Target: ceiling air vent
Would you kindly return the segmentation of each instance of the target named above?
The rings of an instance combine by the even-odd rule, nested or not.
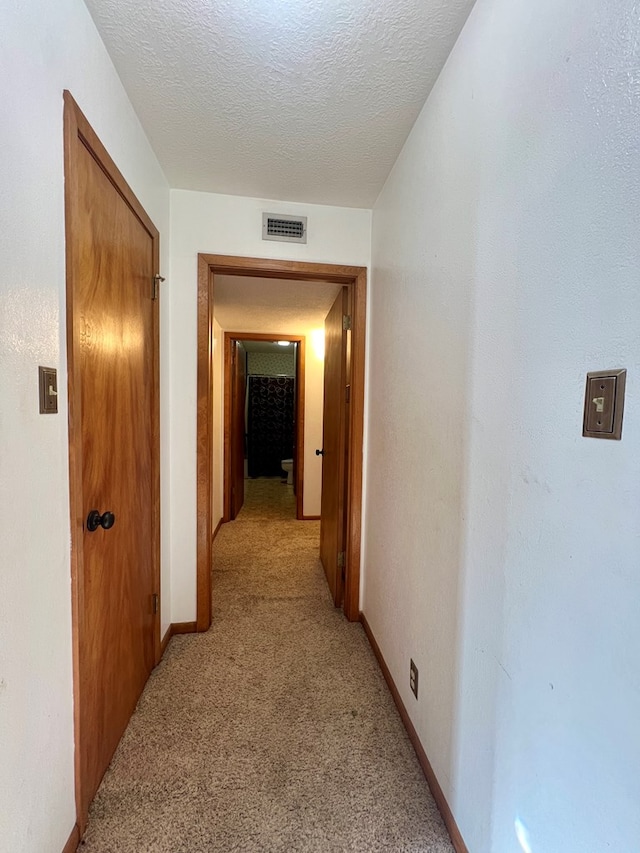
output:
[[[307,243],[307,217],[298,217],[281,214],[274,214],[264,213],[262,227],[262,240],[268,240],[301,243]]]

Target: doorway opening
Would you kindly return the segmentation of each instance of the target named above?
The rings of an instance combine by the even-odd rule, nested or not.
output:
[[[352,621],[359,620],[361,515],[362,491],[366,300],[366,267],[361,267],[204,254],[198,256],[198,344],[197,495],[197,630],[206,631],[211,623],[211,562],[213,527],[212,491],[214,463],[212,445],[214,426],[214,395],[221,379],[213,376],[214,318],[216,283],[223,277],[259,277],[263,279],[294,281],[299,290],[309,284],[336,284],[343,304],[348,307],[348,315],[341,316],[340,331],[331,336],[342,355],[341,367],[336,372],[340,380],[332,387],[340,389],[340,382],[346,382],[332,411],[339,409],[339,440],[334,465],[333,453],[323,458],[323,484],[326,468],[332,467],[338,472],[332,481],[342,497],[321,508],[321,536],[326,521],[337,532],[337,552],[332,558],[339,569],[337,590],[334,595],[335,604],[342,604],[346,618]],[[345,403],[349,413],[345,417]],[[325,412],[327,406],[325,386]]]
[[[245,497],[245,480],[271,477],[289,488],[268,491],[279,501],[288,490],[293,500],[293,518],[304,519],[304,424],[305,402],[305,339],[304,335],[224,332],[224,451],[223,522],[234,520],[243,505]],[[252,494],[256,495],[256,487],[252,486]]]

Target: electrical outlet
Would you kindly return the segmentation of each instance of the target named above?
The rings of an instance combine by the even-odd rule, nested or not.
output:
[[[410,687],[417,700],[418,696],[418,669],[412,658],[410,661]]]

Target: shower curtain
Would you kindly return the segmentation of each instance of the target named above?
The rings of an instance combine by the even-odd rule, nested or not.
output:
[[[281,460],[293,457],[295,380],[291,377],[275,377],[250,375],[248,379],[248,439],[247,443],[248,457],[248,475],[253,478],[261,476],[278,476],[282,473]]]

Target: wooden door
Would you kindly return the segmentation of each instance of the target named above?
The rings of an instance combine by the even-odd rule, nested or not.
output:
[[[298,454],[298,440],[299,424],[298,424],[300,400],[299,392],[300,370],[300,360],[299,356],[300,350],[300,343],[294,343],[295,359],[294,398],[293,409],[293,422],[292,469],[293,491],[296,498],[298,494],[298,471],[299,467]],[[300,518],[298,503],[296,500],[296,518]]]
[[[348,413],[346,398],[348,379],[348,333],[344,326],[343,319],[348,313],[348,290],[345,286],[338,295],[325,320],[324,403],[323,412],[323,450],[320,555],[331,594],[336,606],[341,606],[344,587],[343,575],[346,535],[346,468]]]
[[[235,519],[243,506],[244,500],[245,458],[245,436],[246,432],[245,421],[246,375],[246,364],[245,349],[241,342],[232,340],[232,368],[231,372],[232,394],[232,424],[231,437],[232,445],[231,450],[232,458],[231,509],[231,518]]]
[[[74,581],[77,797],[81,823],[154,665],[159,643],[158,600],[157,353],[157,302],[153,301],[153,283],[157,260],[157,233],[146,216],[144,220],[114,181],[121,177],[77,109],[75,134],[67,127],[67,178],[68,314],[71,492],[73,549],[76,553]],[[93,510],[103,517],[94,531],[87,518]]]

